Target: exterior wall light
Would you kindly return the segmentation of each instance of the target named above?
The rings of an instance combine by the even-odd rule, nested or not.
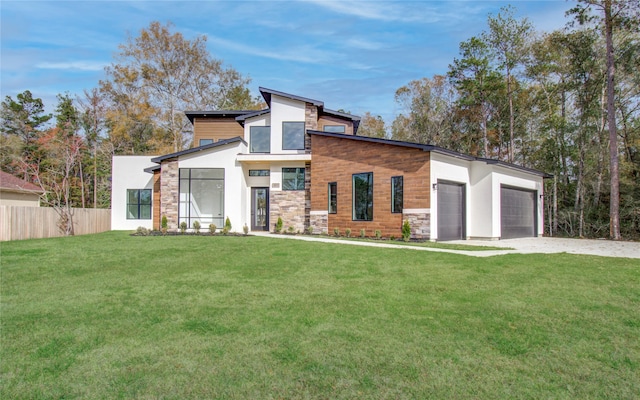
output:
[[[437,183],[433,183],[432,186],[433,190],[436,191],[437,189]]]

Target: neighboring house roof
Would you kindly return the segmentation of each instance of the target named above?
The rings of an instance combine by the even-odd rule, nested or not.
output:
[[[212,116],[223,117],[235,118],[247,114],[252,113],[256,110],[217,110],[215,111],[186,111],[184,112],[188,119],[193,125],[195,117],[208,117]]]
[[[324,102],[291,94],[286,93],[266,88],[263,87],[259,87],[259,91],[260,91],[268,106],[271,107],[271,96],[275,95],[295,100],[310,103],[318,107],[324,107]]]
[[[0,171],[0,189],[4,191],[10,191],[12,192],[27,193],[41,194],[45,192],[38,186],[34,184],[12,175],[3,171]]]
[[[196,147],[181,151],[165,155],[156,157],[151,159],[151,161],[156,163],[160,163],[165,160],[189,154],[195,153],[217,147],[229,144],[240,142],[247,144],[242,138],[238,137],[233,137],[235,138],[226,139]],[[151,167],[144,170],[148,172],[153,171],[153,167]]]
[[[491,159],[476,157],[432,145],[401,141],[386,139],[363,136],[356,136],[344,134],[320,131],[307,130],[307,134],[312,135],[331,137],[366,142],[377,143],[395,146],[420,149],[426,151],[437,153],[465,160],[470,161],[477,161],[484,162],[488,164],[496,164],[508,168],[525,172],[545,178],[550,178],[554,176],[537,170],[524,167],[513,164]]]

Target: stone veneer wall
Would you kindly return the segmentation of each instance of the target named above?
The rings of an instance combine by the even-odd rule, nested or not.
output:
[[[178,230],[178,224],[179,190],[179,169],[177,159],[167,161],[163,161],[161,165],[161,176],[160,180],[161,186],[161,201],[160,208],[161,216],[166,215],[168,223],[168,230]]]
[[[306,191],[300,190],[282,191],[270,191],[270,212],[269,216],[270,224],[270,231],[273,231],[279,217],[283,219],[283,231],[287,231],[291,225],[295,231],[304,232],[305,227],[309,217],[305,211],[306,195]]]
[[[318,111],[317,107],[309,103],[305,103],[305,129],[312,130],[318,130]],[[311,140],[310,136],[305,134],[305,149],[308,153],[311,149]]]
[[[408,220],[411,227],[411,238],[422,240],[430,240],[430,211],[426,210],[418,210],[404,209],[403,212],[403,221]]]
[[[310,213],[310,225],[313,229],[313,234],[328,234],[328,211],[314,211]]]

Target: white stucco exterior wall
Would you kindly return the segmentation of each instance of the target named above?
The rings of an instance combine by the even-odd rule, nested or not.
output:
[[[304,150],[283,150],[282,145],[282,138],[283,122],[305,122],[305,102],[298,101],[275,95],[271,96],[271,153],[274,154],[304,153]]]
[[[134,230],[141,226],[151,230],[153,218],[141,220],[127,219],[127,189],[149,189],[153,190],[153,174],[144,172],[145,168],[156,166],[157,164],[150,161],[156,156],[114,156],[112,162],[111,220],[111,230]],[[153,203],[153,192],[152,194],[152,205]]]
[[[471,211],[469,205],[471,201],[470,178],[470,162],[453,157],[442,155],[431,151],[430,166],[431,175],[430,179],[431,201],[431,240],[437,240],[438,215],[437,208],[437,200],[438,192],[432,188],[439,180],[443,180],[463,184],[466,186],[465,195],[466,214],[465,229],[468,237],[470,230],[470,222],[472,219]]]
[[[178,161],[179,168],[224,168],[225,172],[224,177],[224,220],[229,217],[234,232],[242,232],[242,227],[250,220],[246,218],[247,211],[246,207],[247,201],[247,187],[245,177],[242,166],[237,160],[237,153],[247,153],[247,146],[241,142],[236,143],[238,144],[220,146],[207,151],[189,154],[181,156]]]
[[[440,180],[466,184],[465,211],[466,216],[465,225],[467,238],[492,239],[499,239],[501,235],[501,186],[505,185],[517,188],[537,191],[537,233],[539,237],[544,232],[543,205],[539,195],[543,194],[543,177],[495,164],[488,164],[483,161],[468,161],[432,152],[431,157],[431,240],[437,240],[438,222],[437,192],[432,186]]]
[[[495,237],[501,237],[500,203],[501,193],[501,186],[505,185],[513,187],[536,191],[537,217],[537,224],[538,236],[543,235],[544,229],[543,201],[539,196],[543,194],[544,186],[542,177],[495,165],[492,180],[492,195],[495,201],[493,201],[494,215],[492,220]]]

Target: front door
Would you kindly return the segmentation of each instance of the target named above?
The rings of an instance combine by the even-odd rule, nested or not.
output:
[[[269,231],[269,188],[252,188],[252,201],[251,224],[252,231]]]

